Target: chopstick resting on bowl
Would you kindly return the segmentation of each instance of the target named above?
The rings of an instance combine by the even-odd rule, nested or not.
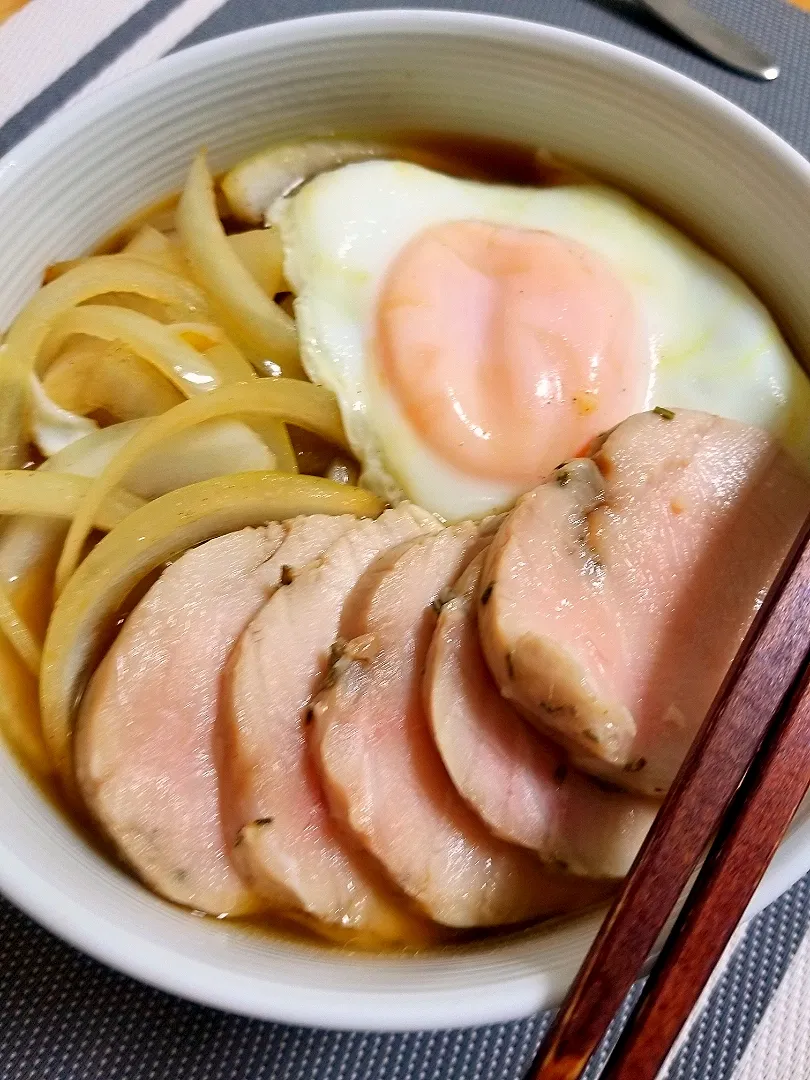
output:
[[[610,909],[568,995],[526,1075],[531,1080],[577,1080],[656,943],[713,837],[714,842],[604,1073],[603,1080],[653,1080],[742,915],[810,783],[810,522],[808,518],[738,653],[618,897]]]

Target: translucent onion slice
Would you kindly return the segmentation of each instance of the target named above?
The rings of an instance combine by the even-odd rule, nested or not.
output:
[[[152,318],[134,311],[112,306],[95,305],[75,308],[64,313],[55,320],[40,352],[42,366],[47,366],[73,335],[82,334],[112,342],[121,342],[139,356],[150,363],[177,387],[185,396],[190,397],[216,388],[222,382],[217,368],[180,336]]]
[[[272,380],[257,379],[250,383],[237,383],[189,400],[166,413],[147,422],[147,426],[133,438],[111,462],[97,479],[71,525],[57,569],[56,589],[59,594],[75,570],[99,505],[109,490],[118,485],[145,454],[155,449],[165,439],[210,419],[237,416],[271,418],[293,424],[348,449],[337,404],[333,394],[321,387],[301,381],[284,379]]]
[[[122,249],[124,253],[148,258],[155,256],[159,257],[165,254],[170,248],[170,243],[165,234],[150,224],[144,224],[136,231]]]
[[[11,358],[6,343],[0,345],[0,467],[5,468],[21,467],[25,464],[27,443],[26,423],[30,395],[29,374]]]
[[[239,163],[224,176],[221,185],[233,213],[243,221],[255,224],[263,222],[265,215],[276,199],[288,193],[306,180],[320,172],[353,162],[371,158],[395,156],[397,152],[392,145],[380,142],[331,139],[319,139],[275,145]]]
[[[176,488],[229,473],[274,468],[266,446],[247,424],[231,419],[213,418],[194,427],[181,427],[141,454],[127,471],[124,485],[127,490],[147,499],[156,498]],[[42,464],[36,472],[57,471],[95,478],[99,476],[133,438],[147,429],[152,421],[145,419],[118,424],[96,431]]]
[[[294,474],[298,472],[298,460],[285,424],[280,421],[259,418],[249,423],[275,456],[275,467],[277,471]]]
[[[123,249],[124,253],[144,259],[170,272],[183,276],[188,276],[188,268],[178,244],[169,239],[166,235],[151,225],[146,224],[140,229]]]
[[[188,267],[178,243],[151,225],[147,223],[137,231],[132,238],[120,251],[109,257],[136,257],[174,274],[188,278]],[[90,255],[68,260],[58,261],[49,265],[43,275],[43,285],[57,279],[70,270],[87,263],[98,257]]]
[[[99,412],[107,414],[119,422],[159,415],[183,401],[185,396],[157,369],[122,344],[77,334],[65,347],[42,378],[42,387],[50,399],[61,408],[83,416]]]
[[[98,425],[94,421],[67,409],[58,406],[48,395],[37,377],[31,373],[28,378],[31,393],[30,412],[30,426],[32,439],[41,453],[48,458],[97,429]]]
[[[48,265],[44,271],[42,284],[45,285],[61,276],[69,270],[88,261],[88,257],[83,257],[75,259],[62,260]]]
[[[34,676],[39,673],[42,655],[40,646],[33,634],[16,609],[10,595],[5,586],[0,585],[0,631],[12,646]]]
[[[132,293],[120,292],[109,292],[93,298],[86,303],[91,306],[99,304],[107,306],[113,306],[138,312],[151,318],[162,324],[167,324],[177,320],[178,314],[177,310],[152,299]]]
[[[0,634],[0,731],[4,740],[18,759],[38,777],[44,779],[52,774],[52,766],[42,737],[39,712],[38,681],[9,641]],[[19,581],[4,584],[18,614],[33,631],[38,641],[43,641],[52,606],[52,578],[55,557],[43,568]],[[11,524],[16,525],[17,521],[32,519],[15,519]]]
[[[207,291],[225,328],[237,343],[247,345],[253,355],[272,360],[286,376],[299,377],[303,374],[298,356],[298,343],[294,322],[260,287],[231,246],[218,216],[212,179],[203,154],[199,154],[192,165],[177,210],[177,224],[185,255],[195,278]]]
[[[0,468],[18,467],[23,462],[26,440],[26,405],[30,392],[29,376],[34,371],[39,352],[55,319],[67,310],[106,292],[134,292],[174,306],[185,311],[185,318],[200,318],[206,311],[205,297],[197,287],[181,278],[140,260],[121,256],[100,256],[86,261],[39,290],[27,303],[10,327],[0,357]]]
[[[139,494],[149,493],[148,497],[158,497],[172,490],[215,477],[237,472],[277,469],[275,455],[262,437],[253,430],[250,425],[239,420],[227,418],[215,418],[199,425],[176,432],[138,458],[127,472],[123,486]]]
[[[215,388],[223,381],[218,369],[181,337],[154,319],[136,311],[114,306],[93,305],[69,309],[56,318],[40,350],[39,361],[46,368],[72,338],[81,335],[113,343],[120,343],[150,364],[187,397]],[[93,395],[86,401],[78,394],[73,411],[59,406],[48,397],[47,390],[34,380],[32,384],[33,402],[32,433],[35,442],[45,456],[50,456],[96,427],[94,422],[85,418],[84,414],[102,406],[113,416],[128,420],[134,416],[128,408],[129,388],[117,373],[104,365],[104,357],[99,357],[99,366],[90,372],[90,382],[96,381],[107,391],[118,389],[121,396],[120,406],[114,399],[94,402]],[[163,410],[157,402],[149,400],[146,415],[154,415]],[[82,383],[87,384],[87,371]],[[77,392],[82,387],[74,382]]]
[[[41,470],[34,471],[20,470],[0,471],[0,515],[18,515],[22,514],[69,519],[73,517],[91,485],[92,481],[84,476]],[[100,507],[94,522],[95,527],[104,531],[109,531],[129,514],[144,505],[144,499],[118,487],[109,493]]]
[[[257,377],[255,370],[219,327],[209,324],[184,323],[172,325],[172,332],[177,333],[196,348],[205,351],[206,357],[218,369],[223,384],[231,382],[249,382]],[[276,470],[293,473],[298,471],[297,458],[285,424],[280,421],[263,419],[249,424],[263,439],[276,458]]]
[[[126,474],[124,487],[135,495],[149,500],[181,487],[229,473],[276,468],[276,461],[265,440],[244,423],[229,419],[214,419],[168,437],[154,450],[143,455]],[[0,579],[14,585],[46,566],[53,572],[69,526],[64,519],[24,515],[11,519],[0,539]],[[149,421],[135,420],[97,430],[43,463],[35,473],[40,474],[51,471],[87,477],[97,477],[115,456]]]
[[[228,238],[230,245],[256,282],[271,299],[283,288],[283,250],[280,236],[277,228],[269,227],[232,234]]]
[[[219,372],[222,383],[250,381],[255,378],[257,373],[241,352],[229,339],[221,327],[211,323],[186,322],[173,324],[169,330],[197,350],[206,353],[206,358],[213,363]]]
[[[26,665],[20,662],[18,654],[8,641],[0,637],[0,730],[5,741],[19,761],[35,776],[45,780],[52,772],[52,766],[40,730],[37,680]]]
[[[112,638],[119,613],[133,589],[154,569],[193,546],[229,531],[301,515],[319,513],[377,516],[384,506],[371,492],[310,476],[287,476],[270,473],[244,473],[215,479],[175,491],[136,511],[99,542],[70,581],[56,604],[46,636],[40,682],[43,734],[54,763],[67,784],[71,784],[71,739],[73,710],[89,674]]]
[[[148,424],[148,419],[131,421],[96,430],[82,439],[72,444],[39,466],[38,472],[49,471],[69,473],[87,477],[97,477],[125,444],[139,431],[143,430]]]
[[[185,311],[187,319],[199,319],[206,311],[207,306],[204,294],[191,282],[138,259],[114,255],[96,257],[86,260],[34,294],[11,325],[6,338],[6,346],[11,357],[26,370],[33,370],[40,350],[55,320],[66,311],[103,294],[119,292],[142,295]]]
[[[0,472],[0,514],[33,515],[50,519],[71,518],[75,513],[92,482],[86,477],[42,471],[9,470]],[[31,672],[37,674],[40,666],[41,652],[36,636],[15,604],[11,588],[13,581],[0,584],[0,630]],[[144,504],[144,500],[117,488],[104,502],[96,518],[95,526],[107,532]],[[57,528],[54,534],[58,539],[62,532]],[[46,524],[46,533],[52,527]],[[26,555],[31,558],[30,547]]]
[[[24,515],[11,518],[0,538],[0,579],[16,589],[21,583],[42,576],[42,568],[47,566],[52,574],[68,528],[67,522],[62,519],[47,519],[37,516]],[[36,472],[42,474],[50,471],[68,473],[86,477],[97,476],[125,443],[146,421],[131,421],[95,431],[74,443],[41,464]]]

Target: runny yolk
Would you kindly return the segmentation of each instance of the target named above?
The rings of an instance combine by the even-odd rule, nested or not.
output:
[[[647,383],[648,359],[634,299],[607,262],[583,245],[546,231],[497,226],[475,221],[458,221],[431,227],[415,238],[399,255],[385,278],[378,304],[376,353],[383,381],[416,432],[429,447],[462,472],[487,480],[528,485],[546,476],[560,461],[575,454],[588,440],[643,407]]]

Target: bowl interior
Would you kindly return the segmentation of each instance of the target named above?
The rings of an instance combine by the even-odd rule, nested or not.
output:
[[[52,121],[0,163],[0,219],[4,224],[4,258],[0,264],[0,325],[5,325],[36,286],[46,263],[79,254],[142,205],[179,186],[194,151],[205,144],[217,169],[274,140],[320,132],[384,132],[424,129],[499,136],[539,145],[610,177],[674,218],[746,276],[773,310],[803,362],[810,358],[810,262],[805,258],[810,227],[810,166],[776,137],[720,98],[647,61],[570,33],[501,19],[425,12],[380,12],[319,18],[261,28],[192,49],[112,87]],[[153,897],[86,847],[0,746],[0,887],[35,917],[75,944],[137,977],[203,1002],[263,1017],[298,1023],[367,1029],[454,1026],[510,1019],[557,1003],[589,944],[599,917],[590,915],[497,945],[415,959],[336,956],[320,949],[264,937],[190,916]],[[760,908],[810,867],[810,825],[805,814],[782,847],[754,903]]]

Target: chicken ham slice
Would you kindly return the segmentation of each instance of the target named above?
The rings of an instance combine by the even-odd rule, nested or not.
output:
[[[501,695],[484,662],[479,641],[475,598],[485,555],[477,555],[453,590],[453,596],[442,606],[429,650],[423,688],[425,708],[437,747],[457,791],[498,837],[536,851],[543,863],[590,877],[619,878],[627,874],[659,805],[651,800],[609,790],[568,765],[560,748],[533,729]]]
[[[576,907],[605,894],[605,885],[547,871],[531,853],[495,838],[457,794],[434,745],[421,700],[422,673],[436,620],[435,604],[484,542],[477,527],[467,523],[397,549],[370,567],[346,605],[340,631],[348,641],[324,689],[313,702],[314,745],[331,810],[386,869],[393,880],[434,920],[456,928],[514,923]]]
[[[378,868],[342,834],[328,812],[308,749],[307,720],[310,699],[326,674],[345,602],[365,570],[383,552],[415,536],[440,530],[438,520],[416,507],[405,505],[382,514],[375,522],[359,521],[328,549],[320,563],[304,570],[287,586],[277,591],[250,624],[235,647],[226,675],[225,705],[219,729],[223,740],[221,784],[232,857],[241,874],[274,909],[388,939],[412,939],[415,926]]]
[[[566,748],[576,764],[625,787],[660,797],[671,784],[769,585],[773,580],[810,507],[810,485],[798,466],[762,430],[703,413],[663,409],[631,417],[612,431],[588,459],[579,459],[557,469],[550,480],[521,499],[490,545],[480,586],[479,625],[485,656],[503,695]]]
[[[145,882],[168,899],[213,914],[241,914],[254,909],[258,901],[232,868],[221,829],[214,732],[219,703],[221,671],[238,636],[283,578],[284,569],[304,566],[322,553],[327,545],[354,525],[355,518],[314,515],[235,532],[207,542],[169,566],[129,616],[118,637],[92,679],[81,708],[76,738],[76,768],[79,785],[90,809],[123,856]]]

